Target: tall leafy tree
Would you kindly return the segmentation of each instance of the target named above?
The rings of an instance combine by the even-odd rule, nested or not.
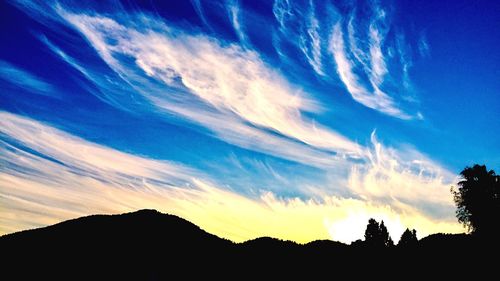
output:
[[[486,165],[476,165],[472,167],[466,167],[460,174],[462,179],[458,184],[458,188],[452,188],[452,192],[454,197],[454,201],[457,207],[456,214],[458,221],[466,226],[471,233],[489,235],[500,233],[500,176],[496,175],[494,170],[487,170]]]
[[[392,239],[389,234],[387,229],[383,221],[383,219],[380,224],[380,228],[381,238],[382,243],[385,247],[389,247],[394,246],[393,240]]]

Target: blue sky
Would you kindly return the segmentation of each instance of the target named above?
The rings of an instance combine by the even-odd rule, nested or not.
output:
[[[263,235],[302,241],[327,238],[348,242],[361,237],[368,217],[384,219],[396,241],[405,227],[414,227],[422,235],[440,231],[457,232],[464,230],[454,220],[454,208],[449,191],[461,169],[476,162],[497,170],[500,164],[500,136],[495,128],[500,118],[498,29],[500,5],[494,1],[285,1],[191,1],[105,1],[99,4],[76,1],[9,1],[0,3],[0,108],[1,112],[0,231],[6,233],[92,213],[113,213],[151,207],[183,216],[213,233],[239,241]]]

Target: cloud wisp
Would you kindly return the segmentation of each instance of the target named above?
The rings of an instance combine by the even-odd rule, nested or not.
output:
[[[341,24],[337,23],[333,28],[330,40],[330,50],[337,66],[337,73],[347,89],[354,99],[366,106],[380,111],[384,113],[404,119],[412,118],[396,107],[392,98],[378,88],[383,81],[383,77],[387,71],[383,58],[381,56],[380,47],[376,44],[372,46],[370,51],[371,55],[370,59],[372,64],[370,72],[371,72],[370,81],[372,84],[373,92],[371,92],[360,82],[360,78],[355,73],[355,66],[347,54]],[[378,33],[373,30],[373,41],[380,41]]]
[[[388,26],[389,25],[386,13],[381,7],[373,6],[373,18],[364,31],[361,27],[367,24],[362,24],[359,19],[355,17],[354,11],[347,22],[347,33],[344,29],[345,21],[340,20],[335,23],[332,30],[330,38],[329,50],[332,55],[335,62],[337,71],[340,79],[354,99],[360,103],[368,107],[389,115],[402,119],[413,119],[417,117],[402,110],[396,99],[404,100],[404,95],[395,90],[391,95],[383,89],[389,84],[399,83],[403,86],[410,79],[407,75],[407,64],[402,64],[400,69],[406,76],[399,82],[390,77],[389,67],[387,61],[387,57],[383,48],[386,43]],[[349,40],[345,44],[345,38]],[[359,39],[361,35],[363,39]]]
[[[284,0],[276,0],[273,4],[273,13],[278,24],[278,31],[276,35],[277,40],[284,41],[297,47],[305,58],[305,60],[311,67],[317,75],[323,78],[326,74],[323,69],[323,48],[323,44],[320,21],[316,16],[316,6],[312,0],[308,2],[307,7],[297,6],[299,4]],[[292,60],[284,50],[277,48],[277,52],[281,54],[289,60]],[[303,11],[307,11],[305,14]]]
[[[278,24],[277,42],[285,41],[299,48],[317,75],[329,82],[340,80],[355,101],[382,113],[402,119],[413,119],[418,117],[405,108],[407,101],[405,92],[397,89],[407,89],[406,85],[410,85],[407,69],[411,63],[401,63],[394,54],[388,55],[397,46],[393,35],[389,36],[390,19],[385,10],[376,4],[371,4],[366,8],[372,12],[366,21],[365,15],[356,16],[362,8],[353,7],[348,11],[341,11],[331,4],[319,3],[323,12],[323,17],[318,17],[315,12],[316,6],[314,1],[310,1],[307,8],[300,4],[282,0],[275,0],[273,7],[273,12]],[[278,47],[276,51],[288,60],[293,60],[294,53],[290,54]],[[333,60],[333,66],[328,60]],[[407,55],[403,59],[409,59]],[[304,10],[308,11],[305,15]]]
[[[192,5],[196,13],[202,22],[207,28],[212,29],[206,17],[200,0],[191,0]]]
[[[35,94],[56,98],[58,97],[55,90],[53,85],[24,70],[9,63],[4,61],[0,61],[0,79],[4,80],[10,83],[16,87],[20,88]]]
[[[410,148],[398,149],[383,146],[376,138],[375,133],[372,133],[371,141],[373,147],[369,153],[369,163],[361,165],[353,165],[349,176],[348,185],[354,194],[359,194],[365,201],[384,202],[388,203],[394,208],[412,209],[425,212],[430,216],[439,217],[443,219],[454,220],[453,210],[454,204],[449,193],[450,186],[457,181],[456,177],[414,149]]]
[[[245,33],[241,16],[238,2],[235,0],[228,0],[227,2],[227,6],[229,17],[231,21],[233,27],[239,39],[243,46],[245,46],[249,45],[249,41]]]
[[[430,47],[427,38],[426,34],[423,31],[420,36],[420,38],[418,42],[418,48],[420,56],[425,58],[430,56]]]
[[[321,44],[322,44],[320,32],[320,24],[318,20],[315,15],[315,6],[312,0],[311,0],[309,4],[309,11],[307,16],[306,33],[300,36],[299,46],[302,51],[306,57],[309,63],[317,74],[323,76],[325,75],[322,64],[322,55]]]

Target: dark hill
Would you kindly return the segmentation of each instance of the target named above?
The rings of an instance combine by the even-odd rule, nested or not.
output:
[[[185,240],[191,243],[209,245],[220,247],[233,244],[228,240],[222,239],[214,235],[208,233],[188,221],[176,216],[167,214],[163,214],[155,210],[142,210],[134,212],[118,215],[93,215],[70,220],[46,227],[19,232],[2,236],[0,243],[36,243],[52,241],[59,244],[67,239],[54,241],[53,237],[66,238],[71,242],[85,243],[90,242],[95,243],[112,242],[121,248],[120,243],[128,243],[127,239],[142,240],[145,244],[159,239],[166,240],[164,242]]]
[[[293,242],[264,237],[237,244],[208,233],[184,219],[152,210],[142,210],[120,215],[95,215],[67,221],[52,226],[1,236],[0,244],[2,280],[73,280],[77,279],[96,280],[158,280],[202,278],[212,280],[228,279],[235,280],[269,279],[273,277],[311,280],[334,275],[349,274],[350,278],[363,277],[373,271],[388,270],[412,270],[415,266],[421,269],[413,273],[423,277],[429,271],[449,270],[451,266],[471,258],[464,270],[472,271],[476,266],[488,264],[484,252],[498,255],[498,248],[490,242],[486,243],[468,235],[451,235],[437,234],[421,239],[415,248],[369,248],[360,243],[350,246],[337,242],[326,240],[316,241],[303,245]],[[446,275],[458,273],[445,271]]]
[[[66,221],[52,226],[5,235],[0,238],[0,248],[3,256],[9,256],[8,264],[12,265],[16,275],[31,277],[36,272],[51,279],[62,277],[66,278],[83,277],[93,279],[95,274],[119,279],[123,278],[141,280],[160,277],[162,273],[179,271],[193,265],[205,267],[216,265],[215,256],[222,261],[231,259],[234,243],[205,232],[195,225],[179,217],[160,213],[153,210],[142,210],[136,212],[119,215],[94,215]],[[197,273],[186,271],[185,275]],[[22,270],[17,270],[17,266],[23,266]],[[31,270],[24,270],[26,266]]]

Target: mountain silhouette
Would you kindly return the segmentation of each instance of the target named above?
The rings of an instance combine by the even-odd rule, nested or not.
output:
[[[227,255],[232,253],[233,243],[204,231],[195,225],[181,218],[172,215],[162,214],[153,210],[142,210],[136,212],[119,215],[93,215],[63,222],[52,226],[6,235],[0,238],[0,248],[5,255],[9,257],[8,264],[35,267],[42,274],[47,273],[48,267],[54,275],[48,274],[48,278],[68,277],[72,279],[73,273],[78,272],[79,277],[87,277],[94,280],[94,273],[103,274],[111,279],[122,278],[141,280],[161,277],[156,275],[170,271],[174,272],[192,265],[203,266],[207,262],[207,266],[215,264],[214,257],[224,260],[231,260]],[[13,272],[27,277],[36,276],[32,271]],[[189,276],[190,272],[183,272],[184,276]]]
[[[2,276],[12,277],[2,280],[26,280],[30,279],[57,280],[170,280],[199,278],[220,280],[225,279],[238,280],[298,278],[310,280],[346,273],[352,278],[363,277],[371,271],[382,270],[409,270],[418,267],[439,272],[458,260],[462,262],[468,257],[475,257],[468,265],[469,270],[488,263],[483,251],[498,253],[498,248],[482,243],[470,235],[435,234],[421,239],[416,248],[401,248],[397,247],[372,249],[359,242],[350,245],[328,240],[321,240],[303,244],[266,237],[259,238],[240,243],[235,243],[208,233],[184,219],[152,210],[141,210],[119,215],[96,215],[70,220],[50,226],[6,235],[0,237],[0,251],[3,257]],[[418,271],[416,275],[426,272]]]

